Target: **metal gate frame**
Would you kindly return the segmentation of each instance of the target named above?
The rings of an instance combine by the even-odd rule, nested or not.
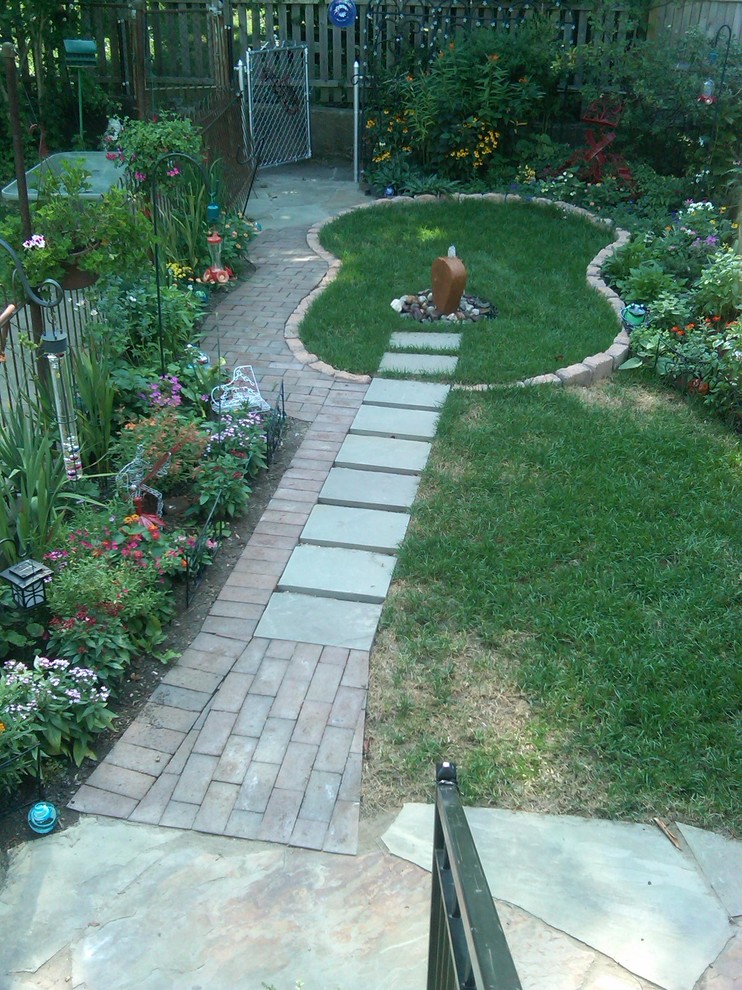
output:
[[[255,150],[261,168],[296,162],[311,158],[311,124],[309,106],[308,47],[304,44],[266,47],[247,50],[245,54],[245,109],[249,142]]]

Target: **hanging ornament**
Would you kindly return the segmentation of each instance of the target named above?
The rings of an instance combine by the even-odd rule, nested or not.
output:
[[[347,28],[353,25],[356,19],[357,13],[356,5],[354,0],[330,0],[328,7],[328,15],[331,22],[335,27],[342,28]]]
[[[77,431],[75,406],[68,357],[68,344],[65,330],[57,328],[54,310],[49,310],[50,325],[46,327],[42,336],[43,352],[48,360],[50,371],[50,379],[60,437],[60,443],[66,477],[72,482],[81,479],[83,474],[79,440]]]

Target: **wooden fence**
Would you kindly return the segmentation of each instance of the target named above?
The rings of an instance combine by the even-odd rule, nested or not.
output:
[[[728,25],[739,43],[742,38],[742,0],[673,0],[652,6],[649,13],[649,38],[658,38],[666,34],[676,38],[693,29],[700,30],[712,39],[723,25]]]
[[[535,4],[519,0],[510,5],[494,0],[437,0],[433,2],[401,4],[393,0],[357,0],[357,19],[351,28],[339,29],[329,21],[327,0],[258,3],[235,0],[220,5],[202,0],[147,0],[136,6],[116,0],[82,0],[83,30],[97,41],[99,78],[108,88],[143,115],[165,105],[184,110],[210,87],[227,83],[237,61],[247,48],[258,48],[267,43],[300,43],[308,45],[310,86],[314,102],[347,106],[352,99],[353,61],[358,60],[363,66],[380,59],[389,65],[406,52],[430,48],[452,37],[457,30],[488,26],[497,30],[512,30],[538,13],[549,17],[567,45],[582,45],[597,32],[618,40],[627,37],[628,13],[619,6],[609,9],[596,29],[591,2]]]

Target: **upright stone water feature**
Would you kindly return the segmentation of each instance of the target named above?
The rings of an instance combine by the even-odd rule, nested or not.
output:
[[[448,251],[448,257],[437,257],[432,264],[431,275],[433,299],[436,308],[441,315],[450,315],[457,312],[466,285],[467,275],[466,269],[463,263],[456,255],[456,248],[452,245]]]

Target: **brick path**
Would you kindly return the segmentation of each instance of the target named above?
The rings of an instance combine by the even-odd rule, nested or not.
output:
[[[252,364],[265,397],[271,401],[283,380],[288,414],[311,424],[302,443],[197,637],[166,675],[140,714],[70,802],[70,807],[81,812],[224,835],[262,839],[328,851],[354,853],[357,845],[363,732],[369,652],[281,640],[253,638],[255,628],[315,503],[368,386],[363,382],[322,373],[299,361],[285,341],[284,329],[295,309],[327,272],[327,262],[307,246],[307,225],[265,230],[254,243],[251,255],[257,270],[226,297],[210,320],[202,349],[225,358],[228,365]]]

